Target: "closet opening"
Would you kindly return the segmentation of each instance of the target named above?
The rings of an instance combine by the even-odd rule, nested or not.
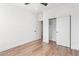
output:
[[[43,41],[43,21],[41,21],[41,38]]]
[[[55,42],[56,44],[56,18],[52,18],[50,19],[49,20],[49,44],[51,42]]]
[[[49,35],[49,44],[50,42],[54,42],[58,45],[60,45],[66,47],[70,47],[71,49],[71,16],[67,15],[69,16],[63,16],[55,18],[53,18],[49,19],[49,33],[48,31]]]

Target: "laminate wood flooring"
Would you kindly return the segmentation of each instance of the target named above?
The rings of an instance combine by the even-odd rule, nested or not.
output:
[[[50,41],[51,42],[47,44],[47,43],[42,42],[41,38],[40,40],[38,40],[28,43],[15,47],[2,52],[0,52],[0,56],[79,56],[79,51],[75,50],[73,50],[69,48],[62,46],[58,45],[54,42]]]

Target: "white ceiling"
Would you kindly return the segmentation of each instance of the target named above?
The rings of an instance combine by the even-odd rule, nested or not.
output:
[[[31,3],[27,5],[24,5],[24,3],[15,3],[13,4],[22,8],[25,8],[30,11],[34,13],[39,13],[44,11],[58,6],[62,4],[60,3],[49,3],[47,4],[49,5],[45,6],[39,3]]]
[[[66,6],[70,8],[71,7],[75,8],[75,7],[79,7],[79,3],[48,3],[48,5],[47,6],[45,6],[39,3],[30,3],[30,4],[26,5],[24,3],[6,3],[6,4],[8,4],[8,5],[14,5],[14,6],[18,6],[19,8],[24,8],[24,9],[36,14],[42,13],[43,11],[49,10],[55,8],[55,7],[59,7],[59,6]],[[69,7],[69,6],[71,6]],[[5,4],[5,3],[4,3]]]

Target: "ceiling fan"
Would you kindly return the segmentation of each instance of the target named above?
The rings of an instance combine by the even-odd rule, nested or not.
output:
[[[45,6],[47,6],[49,4],[47,3],[39,3]],[[31,4],[29,3],[23,3],[26,5]]]

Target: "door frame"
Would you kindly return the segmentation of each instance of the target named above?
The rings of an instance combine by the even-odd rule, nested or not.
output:
[[[71,14],[70,16],[70,50],[71,48]]]
[[[69,47],[71,50],[71,15],[69,15],[70,21],[70,47]],[[55,19],[53,18],[49,18],[48,21],[51,19]],[[57,19],[57,17],[54,18]]]

